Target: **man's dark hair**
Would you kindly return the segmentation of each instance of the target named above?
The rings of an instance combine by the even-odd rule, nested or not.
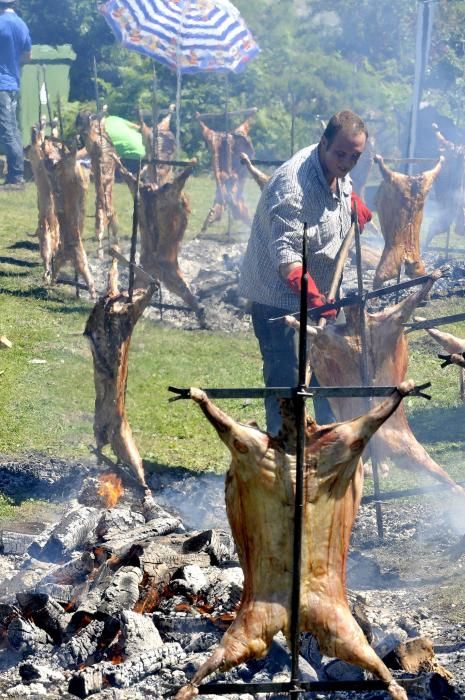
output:
[[[349,110],[343,110],[333,115],[330,119],[323,134],[327,141],[327,148],[331,145],[337,133],[342,130],[347,133],[355,134],[364,133],[368,139],[368,131],[362,119],[355,113]]]

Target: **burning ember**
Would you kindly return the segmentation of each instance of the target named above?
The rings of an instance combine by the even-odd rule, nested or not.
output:
[[[98,495],[102,498],[107,508],[113,508],[118,502],[124,491],[120,477],[112,473],[104,474],[99,477]]]

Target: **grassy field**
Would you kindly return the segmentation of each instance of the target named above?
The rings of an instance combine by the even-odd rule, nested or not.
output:
[[[75,299],[72,287],[60,286],[46,291],[41,284],[42,269],[36,238],[29,237],[37,224],[35,185],[29,183],[25,193],[0,194],[0,335],[6,335],[14,345],[11,349],[0,351],[0,454],[19,457],[32,451],[68,458],[90,458],[89,445],[93,443],[92,425],[94,392],[91,354],[82,332],[91,306],[86,301]],[[176,330],[142,318],[136,327],[131,348],[127,402],[129,419],[141,453],[149,469],[155,465],[182,466],[196,470],[224,470],[228,462],[228,456],[197,408],[189,402],[168,403],[167,385],[256,386],[261,385],[261,362],[255,339],[252,334]],[[465,410],[459,399],[457,369],[440,370],[435,347],[424,333],[414,333],[409,376],[421,381],[432,380],[434,400],[429,403],[416,399],[408,400],[408,409],[415,432],[433,456],[457,478],[464,478]],[[191,177],[187,189],[193,203],[187,238],[197,236],[213,198],[214,188],[211,177]],[[256,419],[263,426],[262,402],[225,402],[221,406],[242,420]],[[129,232],[131,227],[131,202],[126,186],[118,183],[115,198],[122,231]],[[464,302],[435,302],[421,314],[433,316],[464,310]],[[394,471],[386,488],[413,485],[416,479]],[[93,218],[87,219],[86,248],[91,259],[95,256],[96,246],[92,236]],[[245,233],[243,224],[233,224],[231,240],[244,240]],[[252,210],[258,196],[258,188],[250,181],[247,196]],[[208,236],[224,237],[226,221],[209,229]],[[443,329],[465,337],[465,324]],[[93,196],[90,192],[88,211],[92,212]]]

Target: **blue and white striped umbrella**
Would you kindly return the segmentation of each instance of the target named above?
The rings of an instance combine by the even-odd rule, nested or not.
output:
[[[182,74],[189,74],[208,71],[229,71],[237,73],[259,52],[259,48],[236,8],[227,0],[108,0],[98,8],[123,46],[149,56]]]

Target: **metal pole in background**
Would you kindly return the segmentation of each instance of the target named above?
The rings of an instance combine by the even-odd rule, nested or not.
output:
[[[416,44],[415,71],[411,113],[407,147],[407,158],[413,158],[416,146],[418,115],[421,98],[426,67],[427,67],[431,40],[434,11],[434,3],[430,0],[419,0],[418,7],[416,35]],[[410,162],[407,167],[407,174],[411,175],[413,171],[413,167]]]
[[[100,105],[100,101],[98,84],[98,80],[97,63],[95,55],[94,54],[93,61],[93,71],[94,87],[95,93],[96,107],[97,113],[100,113],[101,106]]]
[[[305,398],[297,395],[293,400],[297,432],[296,451],[295,499],[294,514],[293,561],[293,570],[291,604],[291,621],[290,630],[292,661],[289,697],[299,698],[301,693],[299,685],[300,624],[300,609],[302,530],[302,525],[304,505],[304,462],[305,440]],[[304,223],[303,238],[302,267],[300,310],[298,386],[299,392],[306,389],[307,339],[307,296],[308,288],[307,265],[307,223]]]
[[[153,91],[152,100],[152,149],[153,171],[155,184],[158,184],[157,164],[158,156],[158,127],[159,109],[157,99],[158,81],[157,77],[155,60],[152,61],[153,71],[153,80],[152,87]]]
[[[128,286],[129,302],[132,302],[133,298],[133,292],[135,276],[135,267],[134,269],[137,243],[138,221],[140,178],[141,164],[139,160],[136,179],[136,188],[134,197],[134,201],[132,225],[132,231],[130,251],[130,260],[129,281]]]

